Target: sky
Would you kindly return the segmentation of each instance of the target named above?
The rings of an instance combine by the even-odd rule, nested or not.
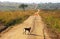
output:
[[[55,3],[60,3],[60,0],[0,0],[2,2],[7,2],[5,1],[11,2],[15,2],[26,3],[46,3],[50,2]]]

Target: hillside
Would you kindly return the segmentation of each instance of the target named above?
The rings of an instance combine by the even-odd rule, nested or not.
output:
[[[25,9],[60,9],[60,3],[41,3],[37,4],[33,3],[30,4],[24,3],[28,5],[29,6]],[[0,2],[0,10],[22,10],[22,8],[19,8],[19,5],[23,4],[22,3],[10,2]]]

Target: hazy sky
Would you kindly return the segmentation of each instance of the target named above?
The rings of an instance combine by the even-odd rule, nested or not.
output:
[[[60,0],[0,0],[0,1],[4,2],[3,1],[15,2],[27,3],[41,3],[52,2],[54,3],[59,2],[60,4]]]

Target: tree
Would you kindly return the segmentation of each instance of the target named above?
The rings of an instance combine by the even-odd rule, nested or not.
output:
[[[19,8],[22,8],[25,12],[25,8],[29,6],[25,4],[21,4],[20,6],[19,4]]]

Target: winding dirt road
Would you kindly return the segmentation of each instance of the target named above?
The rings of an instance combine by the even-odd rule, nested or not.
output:
[[[21,24],[17,25],[7,32],[3,34],[0,38],[1,39],[52,39],[50,38],[49,37],[47,33],[44,29],[44,25],[45,26],[42,20],[41,16],[39,16],[38,12],[39,14],[39,9],[35,14],[31,16],[25,21]],[[31,33],[32,34],[28,35],[23,34],[23,29],[26,27],[31,27],[32,29],[31,28]]]

